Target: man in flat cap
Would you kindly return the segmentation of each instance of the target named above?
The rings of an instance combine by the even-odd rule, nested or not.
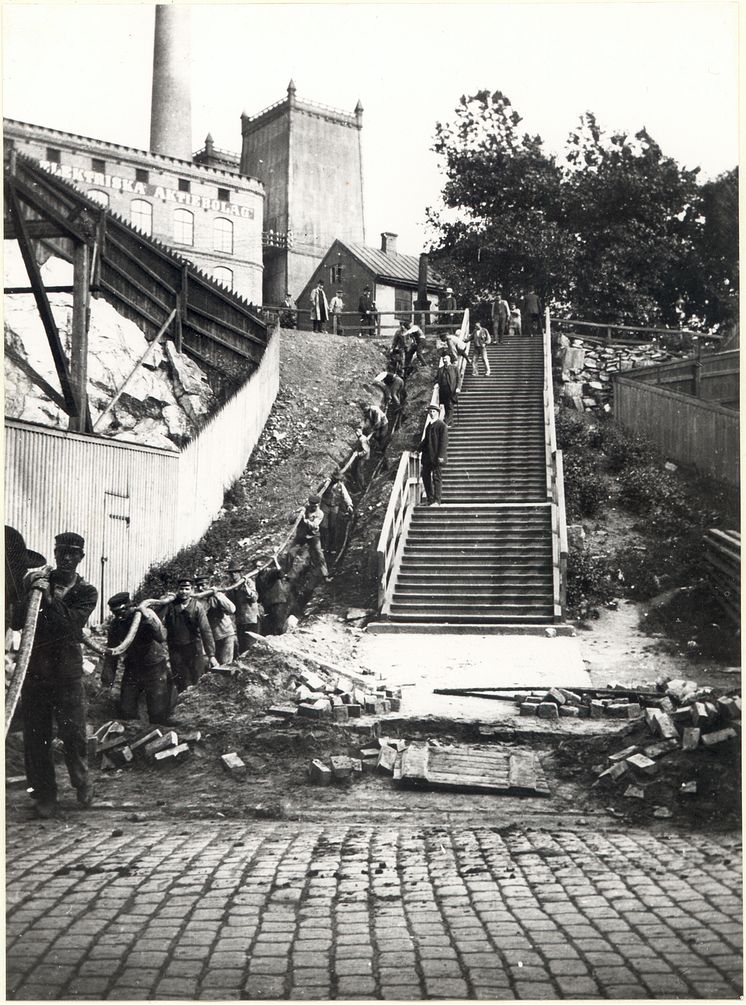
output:
[[[234,558],[227,569],[231,585],[224,591],[226,595],[235,605],[235,618],[238,653],[246,652],[254,643],[248,633],[258,633],[259,623],[259,598],[253,575],[244,575],[244,564],[240,559]]]
[[[446,463],[447,455],[448,430],[446,425],[440,417],[440,409],[438,405],[431,404],[428,409],[428,420],[423,433],[419,448],[421,455],[421,468],[422,478],[429,506],[441,506],[442,474],[442,466]]]
[[[160,724],[168,722],[172,707],[172,680],[167,661],[166,639],[167,635],[165,626],[146,601],[136,606],[132,604],[129,593],[120,591],[107,601],[113,617],[108,629],[107,647],[114,650],[127,638],[136,612],[140,611],[141,619],[133,641],[123,655],[124,669],[121,685],[119,711],[122,718],[137,719],[139,695],[144,692],[150,722]],[[105,658],[101,676],[102,685],[110,688],[115,680],[119,656],[108,654]]]
[[[319,495],[313,494],[309,496],[307,504],[300,514],[293,543],[288,550],[286,560],[286,571],[290,572],[297,556],[303,548],[307,547],[311,561],[319,570],[327,582],[332,578],[329,574],[320,540],[320,530],[324,515],[320,507],[321,500]]]
[[[93,798],[93,787],[88,775],[86,729],[86,711],[82,677],[82,630],[97,603],[97,590],[75,572],[84,556],[84,539],[76,533],[67,532],[56,535],[54,553],[55,565],[29,571],[24,580],[27,601],[33,588],[40,590],[42,597],[33,645],[22,693],[24,752],[26,774],[39,817],[47,818],[54,813],[58,799],[52,746],[54,721],[63,746],[65,759],[71,782],[81,805],[89,806]]]
[[[203,573],[195,574],[194,583],[197,600],[204,607],[215,644],[215,655],[218,665],[224,666],[232,662],[237,654],[237,645],[236,628],[232,617],[236,610],[235,604],[223,592],[209,586],[209,577]]]
[[[341,470],[337,467],[332,474],[330,483],[326,491],[324,500],[327,506],[327,516],[325,521],[326,537],[326,550],[330,555],[336,554],[338,550],[339,514],[341,509],[347,514],[348,518],[352,515],[354,509],[352,500],[345,485]]]
[[[197,639],[201,639],[204,654],[208,656],[209,666],[214,667],[218,665],[215,655],[215,644],[205,610],[193,595],[193,581],[191,577],[183,576],[178,581],[175,596],[165,604],[160,612],[160,617],[166,628],[170,661],[174,683],[179,693],[198,682],[203,657]]]
[[[363,334],[371,336],[375,334],[375,313],[376,309],[369,285],[365,285],[363,291],[360,296],[358,309],[360,314],[361,335]]]

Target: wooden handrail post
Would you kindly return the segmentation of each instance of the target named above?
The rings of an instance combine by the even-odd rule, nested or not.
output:
[[[90,281],[89,248],[85,242],[76,242],[73,252],[73,294],[71,336],[70,369],[71,381],[77,404],[77,416],[70,416],[69,429],[79,432],[91,432],[87,390],[88,368],[88,332]]]

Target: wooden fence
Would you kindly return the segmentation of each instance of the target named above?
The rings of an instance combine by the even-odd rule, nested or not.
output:
[[[401,321],[420,325],[424,335],[428,332],[436,334],[442,331],[452,333],[462,327],[464,317],[468,310],[442,311],[431,309],[425,312],[412,308],[395,311],[377,311],[367,324],[361,324],[361,315],[359,311],[345,311],[337,315],[331,315],[328,321],[324,323],[325,330],[334,334],[341,333],[348,336],[356,336],[360,333],[369,337],[381,337],[393,332]],[[261,311],[267,320],[273,323],[277,320],[282,327],[284,321],[291,320],[293,324],[284,326],[308,330],[312,329],[311,309],[290,308],[271,306],[264,306]]]
[[[737,407],[739,399],[739,350],[734,350],[706,355],[700,349],[696,355],[654,366],[636,369],[633,376],[627,371],[626,376],[640,383],[651,384],[662,389],[694,396],[703,400],[721,404],[727,407]]]
[[[615,375],[613,400],[614,418],[626,428],[650,438],[660,453],[674,462],[693,467],[702,474],[710,476],[727,486],[737,489],[740,481],[739,420],[738,412],[714,403],[640,381],[637,370],[635,377]]]

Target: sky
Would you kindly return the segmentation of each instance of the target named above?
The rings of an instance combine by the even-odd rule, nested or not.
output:
[[[605,131],[636,131],[644,125],[666,153],[688,168],[700,166],[703,178],[714,177],[738,162],[738,3],[700,2],[381,4],[208,4],[192,6],[192,147],[198,149],[210,131],[217,146],[240,152],[240,114],[253,114],[285,96],[289,79],[295,80],[298,97],[352,112],[359,98],[364,108],[362,133],[366,242],[377,247],[382,230],[399,233],[398,250],[416,255],[424,246],[426,206],[437,205],[444,178],[432,148],[436,122],[451,120],[460,96],[485,89],[503,91],[523,118],[526,131],[541,135],[550,151],[561,153],[566,137],[582,113],[591,109]],[[148,146],[154,9],[150,4],[3,4],[3,100],[5,116],[144,149]]]

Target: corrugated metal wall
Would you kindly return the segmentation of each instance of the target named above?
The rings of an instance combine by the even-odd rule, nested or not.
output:
[[[241,474],[264,426],[279,388],[279,337],[272,336],[260,365],[249,380],[181,453],[102,438],[96,438],[5,419],[5,522],[21,531],[29,548],[40,551],[51,561],[55,535],[64,530],[79,532],[86,540],[86,556],[78,571],[97,588],[105,601],[115,591],[137,588],[151,564],[164,560],[200,538],[222,505],[224,490]],[[100,623],[100,604],[90,623]]]
[[[28,546],[43,553],[51,563],[55,534],[67,530],[82,534],[86,541],[86,556],[78,571],[107,598],[115,591],[135,588],[150,565],[171,553],[175,543],[175,515],[177,502],[179,453],[39,427],[5,419],[5,522],[21,531]]]
[[[667,458],[693,468],[737,489],[740,480],[739,465],[739,413],[693,397],[665,390],[624,377],[617,377],[615,381],[613,401],[615,418],[626,428],[646,435]]]

